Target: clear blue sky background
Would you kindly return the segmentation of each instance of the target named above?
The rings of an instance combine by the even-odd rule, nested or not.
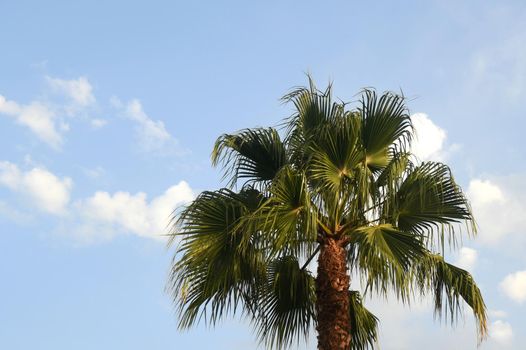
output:
[[[173,251],[155,236],[164,230],[163,213],[203,190],[220,186],[220,172],[210,167],[209,154],[217,135],[247,127],[274,125],[291,113],[289,107],[281,105],[278,98],[294,86],[306,84],[305,72],[310,72],[320,86],[334,79],[335,95],[351,102],[362,87],[374,86],[379,90],[402,90],[410,99],[409,108],[424,119],[431,151],[426,155],[447,161],[471,198],[480,229],[479,240],[464,240],[466,249],[449,257],[473,272],[485,295],[490,314],[491,337],[480,349],[522,349],[526,339],[526,259],[525,255],[526,163],[524,143],[526,83],[526,4],[522,1],[326,1],[205,2],[115,1],[16,1],[0,1],[0,349],[247,349],[257,347],[249,327],[241,321],[228,321],[213,330],[200,327],[185,333],[177,332],[175,312],[163,288]],[[426,301],[410,310],[373,299],[367,303],[382,319],[382,349],[476,349],[476,338],[471,313],[453,329],[435,321]]]

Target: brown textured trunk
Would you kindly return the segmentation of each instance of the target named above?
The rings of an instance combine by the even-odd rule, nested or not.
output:
[[[331,238],[325,238],[321,244],[320,253],[318,259],[318,269],[316,281],[316,294],[317,298],[316,303],[318,340],[318,350],[345,350],[349,349],[351,340],[350,331],[349,298],[348,293],[350,282],[350,278],[347,267],[346,260],[346,252],[342,241]]]

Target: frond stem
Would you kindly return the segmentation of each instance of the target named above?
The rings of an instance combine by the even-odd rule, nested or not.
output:
[[[302,267],[301,270],[304,270],[312,260],[317,254],[319,252],[321,245],[318,245],[313,253],[307,260]]]
[[[317,222],[323,230],[328,235],[332,235],[333,233],[329,228],[318,219],[317,218]]]

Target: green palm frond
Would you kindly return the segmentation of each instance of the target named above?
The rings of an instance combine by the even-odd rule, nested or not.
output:
[[[252,189],[244,190],[238,194],[226,189],[213,192],[203,192],[182,213],[179,220],[179,231],[174,234],[182,239],[178,250],[179,260],[172,265],[167,288],[180,306],[180,327],[185,328],[192,326],[199,318],[204,316],[206,321],[213,324],[231,311],[235,311],[239,303],[244,297],[253,293],[255,281],[265,276],[264,256],[256,247],[252,232],[243,231],[239,224],[241,218],[257,208],[258,203],[264,199],[258,192]]]
[[[317,182],[317,187],[325,189],[330,189],[336,192],[340,190],[343,181],[353,177],[353,170],[364,157],[363,149],[358,141],[360,132],[360,119],[356,114],[348,113],[344,117],[334,118],[324,126],[318,129],[316,138],[312,143],[309,150],[312,156],[311,160],[307,165],[307,171],[311,181]]]
[[[255,306],[257,313],[254,323],[259,338],[269,347],[283,348],[291,345],[294,341],[298,342],[302,339],[306,339],[314,321],[314,308],[315,294],[314,279],[308,271],[300,269],[297,259],[292,256],[284,256],[273,261],[269,264],[266,284],[260,290],[260,296]]]
[[[409,301],[410,287],[406,281],[406,275],[414,263],[426,256],[426,251],[420,239],[413,234],[401,231],[389,224],[382,224],[373,226],[367,226],[354,230],[348,234],[350,245],[348,252],[350,265],[365,278],[366,290],[371,290],[386,296],[391,287],[403,301]]]
[[[344,112],[340,105],[332,102],[332,87],[330,83],[324,92],[317,89],[313,81],[309,78],[310,85],[309,88],[302,87],[295,89],[290,93],[283,97],[282,101],[293,104],[295,108],[295,114],[290,118],[288,126],[289,130],[296,129],[301,132],[306,136],[329,119]]]
[[[396,184],[399,180],[403,178],[405,174],[413,168],[413,164],[411,161],[411,153],[407,152],[393,152],[392,156],[389,157],[390,161],[387,165],[381,172],[378,177],[376,181],[376,186],[381,187],[385,186],[389,186],[388,190],[393,192],[396,188]]]
[[[247,217],[247,221],[254,225],[254,230],[265,232],[264,237],[271,246],[270,250],[273,255],[280,254],[291,254],[300,255],[313,251],[317,236],[317,212],[311,201],[307,180],[304,174],[296,171],[289,166],[285,166],[276,176],[272,184],[268,189],[270,198],[251,217]]]
[[[218,138],[215,144],[212,154],[212,162],[214,166],[221,162],[225,170],[224,177],[230,177],[230,186],[235,185],[238,180],[244,178],[249,182],[260,181],[267,181],[272,180],[277,173],[287,162],[285,147],[281,140],[277,131],[274,128],[245,129],[236,134],[225,134]]]
[[[480,341],[486,337],[488,332],[487,319],[487,310],[481,292],[470,273],[464,270],[446,262],[441,255],[429,254],[429,256],[416,266],[415,273],[416,282],[422,292],[430,291],[433,295],[435,304],[435,314],[440,317],[443,315],[453,324],[462,312],[462,300],[472,309],[476,322]]]
[[[351,328],[350,332],[352,337],[350,350],[360,350],[373,349],[378,340],[378,325],[379,321],[377,317],[364,307],[360,293],[357,291],[349,291],[350,308]]]
[[[310,88],[299,88],[287,95],[283,97],[283,101],[293,104],[295,110],[293,115],[287,120],[285,124],[287,135],[285,143],[287,144],[291,161],[299,166],[310,158],[309,149],[309,145],[313,142],[319,139],[319,131],[325,127],[329,122],[342,117],[345,113],[343,103],[337,103],[332,101],[332,89],[330,84],[324,92],[316,89],[311,79]]]
[[[393,211],[391,215],[397,221],[397,225],[402,230],[414,232],[421,235],[431,235],[435,232],[441,232],[438,242],[443,248],[444,244],[444,228],[451,228],[452,224],[466,221],[472,224],[471,229],[475,231],[473,218],[468,201],[461,189],[456,183],[448,166],[441,163],[427,162],[415,167],[408,175],[401,185],[396,195],[396,204],[389,210]],[[457,237],[449,236],[454,245]]]
[[[379,98],[375,91],[370,89],[365,89],[362,95],[361,105],[360,110],[362,118],[362,142],[366,152],[366,157],[367,165],[373,170],[383,169],[389,163],[389,148],[397,145],[405,149],[410,144],[412,137],[412,125],[410,117],[405,106],[405,99],[401,96],[389,92],[382,94]]]

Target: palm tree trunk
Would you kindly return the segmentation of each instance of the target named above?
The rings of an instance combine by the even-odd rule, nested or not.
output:
[[[332,238],[325,238],[321,245],[320,253],[318,259],[318,268],[316,282],[316,301],[318,344],[318,350],[348,350],[351,342],[350,330],[349,297],[348,293],[350,284],[350,278],[347,267],[346,260],[346,251],[341,241],[336,240]]]

